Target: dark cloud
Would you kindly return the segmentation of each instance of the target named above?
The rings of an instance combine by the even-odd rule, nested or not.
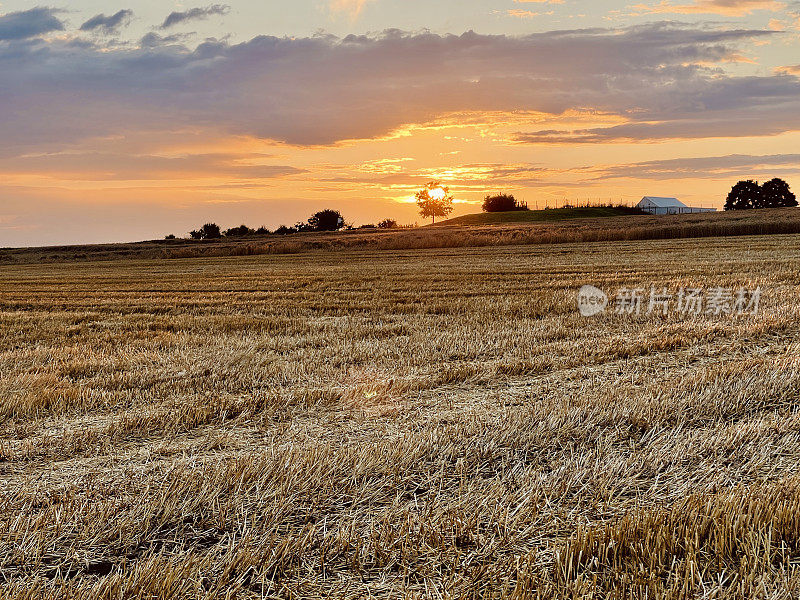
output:
[[[129,9],[123,9],[107,17],[105,14],[99,14],[91,18],[82,24],[80,28],[81,31],[100,31],[107,34],[113,33],[129,23],[133,15],[133,11]]]
[[[558,31],[524,36],[412,33],[391,30],[375,36],[284,38],[262,36],[236,45],[210,39],[192,49],[181,44],[179,38],[152,35],[137,48],[109,48],[55,41],[42,47],[0,49],[0,98],[6,118],[0,122],[5,154],[52,143],[137,131],[205,130],[224,135],[245,135],[303,145],[330,145],[344,140],[380,137],[406,124],[429,123],[456,113],[534,111],[558,115],[571,110],[592,110],[625,117],[632,122],[613,128],[568,132],[522,132],[516,137],[520,142],[707,137],[735,135],[766,135],[800,127],[800,78],[784,74],[756,77],[729,76],[723,68],[726,61],[735,60],[744,44],[777,34],[759,30],[727,30],[661,23],[629,28]]]
[[[154,32],[149,32],[140,39],[139,44],[144,49],[154,49],[162,46],[179,45],[191,37],[191,34],[186,34],[178,33],[165,36],[162,36]]]
[[[161,29],[166,29],[176,25],[190,21],[205,19],[213,15],[223,15],[228,14],[230,7],[226,5],[216,4],[211,6],[194,8],[181,12],[173,12],[169,14],[161,25]]]
[[[36,37],[51,32],[64,30],[64,23],[55,15],[60,11],[50,8],[38,7],[24,11],[8,13],[0,17],[0,41],[7,40],[21,40]]]

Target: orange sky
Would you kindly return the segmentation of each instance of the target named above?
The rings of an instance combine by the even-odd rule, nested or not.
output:
[[[547,8],[549,19],[576,14],[577,3],[484,2],[487,33],[389,30],[392,14],[369,16],[383,32],[347,37],[345,31],[362,31],[368,10],[379,10],[380,1],[336,4],[319,19],[330,19],[342,33],[224,38],[221,32],[247,29],[243,23],[221,23],[217,39],[172,29],[195,18],[205,27],[236,13],[236,6],[176,18],[179,24],[128,33],[137,11],[96,15],[89,4],[80,18],[52,9],[11,10],[0,18],[0,78],[9,84],[0,93],[0,246],[135,240],[182,234],[211,219],[223,227],[292,224],[323,208],[339,208],[349,222],[360,224],[390,217],[404,223],[421,222],[412,200],[414,192],[429,179],[442,179],[457,197],[456,215],[477,211],[484,193],[509,191],[532,207],[591,201],[635,202],[643,195],[676,195],[689,205],[722,207],[727,192],[737,179],[783,177],[799,190],[800,92],[797,22],[791,3],[744,1],[612,5],[576,29],[547,28],[548,23],[531,23],[527,34],[518,23],[536,18],[512,13]],[[613,26],[606,17],[623,11],[628,22]],[[507,25],[491,16],[504,9]]]

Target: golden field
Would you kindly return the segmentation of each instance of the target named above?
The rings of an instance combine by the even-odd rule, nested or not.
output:
[[[742,237],[424,249],[370,250],[253,256],[0,265],[0,598],[797,598],[800,591],[800,235]],[[574,295],[586,283],[611,291],[627,286],[762,288],[758,315],[579,315]]]

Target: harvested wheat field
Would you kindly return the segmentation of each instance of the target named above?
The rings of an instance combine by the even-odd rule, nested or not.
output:
[[[260,256],[0,266],[0,597],[20,598],[793,598],[800,595],[800,302],[800,235],[725,238]],[[762,288],[758,314],[604,314],[584,319],[577,310],[576,291],[587,283],[611,292],[619,288]]]

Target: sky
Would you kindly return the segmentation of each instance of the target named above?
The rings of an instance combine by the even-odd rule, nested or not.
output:
[[[53,4],[0,0],[0,247],[144,240],[179,235],[212,220],[223,227],[291,225],[324,208],[338,209],[354,226],[392,218],[404,224],[423,223],[413,202],[414,192],[433,179],[449,186],[456,199],[454,215],[478,212],[484,194],[510,192],[533,208],[590,202],[636,203],[643,195],[677,196],[689,205],[720,208],[730,187],[740,179],[783,178],[800,191],[800,1],[756,0],[331,0],[184,2],[72,0]]]

